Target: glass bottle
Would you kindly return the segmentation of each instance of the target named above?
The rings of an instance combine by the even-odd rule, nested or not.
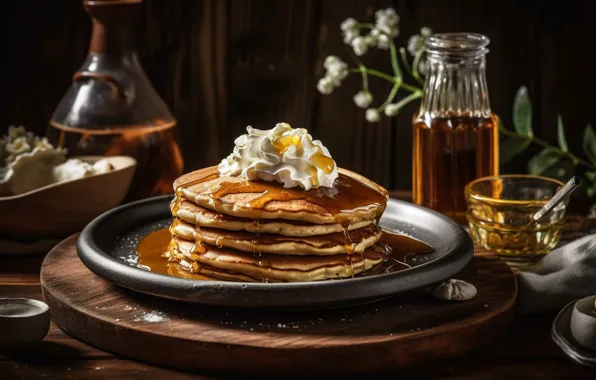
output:
[[[464,186],[477,177],[498,175],[498,119],[490,110],[485,72],[485,57],[489,40],[486,36],[467,33],[432,34],[426,41],[427,66],[428,70],[419,112],[413,118],[413,201],[417,204],[436,210],[461,223],[465,223],[466,204],[464,194]]]
[[[134,45],[131,20],[141,4],[141,0],[121,0],[99,1],[83,0],[83,6],[92,19],[93,26],[89,52],[81,67],[73,76],[72,84],[56,108],[50,120],[47,134],[52,144],[68,148],[69,156],[92,155],[128,155],[137,159],[137,168],[126,200],[133,200],[173,192],[172,183],[183,171],[183,162],[178,143],[176,121],[164,102],[154,89],[140,64]]]

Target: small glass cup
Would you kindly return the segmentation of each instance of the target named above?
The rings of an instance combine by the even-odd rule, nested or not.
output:
[[[472,237],[475,242],[485,248],[494,252],[503,259],[511,266],[518,267],[527,267],[535,265],[540,259],[548,254],[559,242],[568,200],[564,200],[558,205],[538,223],[528,226],[532,217],[564,184],[559,181],[549,178],[529,175],[502,175],[491,177],[483,177],[470,182],[465,189],[467,208],[466,216],[470,227]]]

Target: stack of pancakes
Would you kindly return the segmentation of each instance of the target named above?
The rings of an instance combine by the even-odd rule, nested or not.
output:
[[[171,205],[173,220],[170,229],[172,236],[167,255],[172,262],[169,269],[184,277],[256,282],[283,282],[310,281],[349,277],[371,269],[385,259],[385,250],[378,242],[382,234],[376,225],[385,208],[388,194],[385,189],[357,174],[341,169],[335,188],[322,188],[306,191],[300,188],[287,189],[277,182],[249,181],[236,177],[220,177],[215,166],[183,175],[175,181],[176,196]]]

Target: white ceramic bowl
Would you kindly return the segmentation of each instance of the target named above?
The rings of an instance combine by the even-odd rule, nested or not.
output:
[[[93,163],[101,159],[108,159],[114,169],[109,172],[75,180],[53,184],[22,194],[0,198],[0,232],[5,236],[24,239],[41,239],[65,237],[80,230],[93,219],[104,212],[119,205],[125,197],[131,183],[136,165],[136,160],[127,156],[115,156],[111,157],[95,156],[82,156],[77,158],[89,163]]]
[[[590,296],[577,301],[574,306],[571,318],[571,327],[570,325],[571,332],[576,341],[586,348],[596,351],[596,296]]]
[[[50,324],[49,306],[43,302],[36,300],[24,298],[0,298],[0,347],[7,348],[16,348],[33,346],[41,342],[48,333]]]

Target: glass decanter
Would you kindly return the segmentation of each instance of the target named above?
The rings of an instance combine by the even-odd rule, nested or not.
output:
[[[426,48],[428,73],[425,84],[420,108],[413,120],[413,201],[417,204],[436,210],[461,223],[465,223],[466,205],[464,191],[466,184],[479,177],[497,175],[499,162],[498,157],[498,123],[497,118],[490,109],[485,71],[488,38],[482,35],[466,33],[433,34],[426,40]]]
[[[173,192],[172,183],[183,172],[183,162],[178,143],[176,121],[150,82],[140,64],[134,44],[131,21],[141,4],[141,0],[85,1],[82,4],[92,19],[93,27],[89,53],[79,70],[73,76],[73,82],[52,115],[47,132],[48,138],[55,145],[67,148],[70,156],[91,155],[127,155],[137,159],[137,167],[127,200],[139,199]]]

